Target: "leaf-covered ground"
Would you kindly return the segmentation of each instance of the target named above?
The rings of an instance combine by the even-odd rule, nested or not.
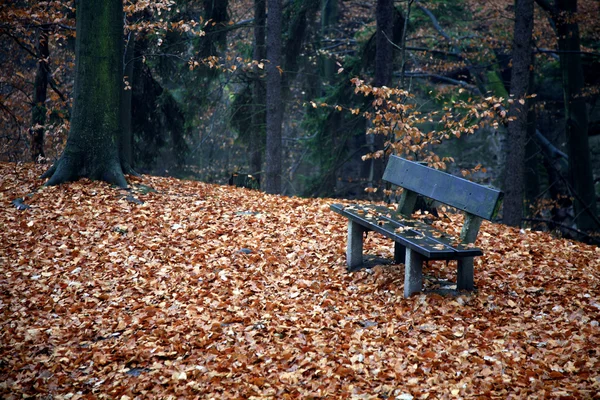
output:
[[[600,385],[600,249],[552,237],[544,233],[519,231],[497,224],[484,223],[477,243],[486,254],[476,259],[475,281],[478,292],[442,297],[439,283],[455,277],[455,264],[433,263],[425,269],[427,293],[403,299],[403,265],[385,265],[352,273],[345,271],[346,220],[328,209],[332,201],[271,196],[255,191],[150,176],[133,182],[133,187],[150,186],[157,192],[135,191],[136,203],[123,192],[101,183],[85,181],[41,190],[25,201],[31,207],[19,212],[10,202],[39,188],[39,167],[0,163],[0,393],[4,399],[37,396],[45,398],[165,398],[171,396],[209,398],[534,398],[599,398]],[[373,234],[364,243],[370,255],[391,259],[392,242]],[[455,234],[460,227],[460,216],[440,222]]]

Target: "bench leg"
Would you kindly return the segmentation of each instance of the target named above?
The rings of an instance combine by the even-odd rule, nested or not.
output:
[[[474,288],[474,257],[469,257],[471,258],[458,259],[457,282],[457,290],[467,290],[472,291]]]
[[[394,260],[396,264],[398,264],[405,263],[406,249],[406,247],[397,242],[393,242],[395,243],[394,252]]]
[[[363,239],[364,233],[366,229],[361,225],[353,221],[349,220],[348,223],[348,238],[346,255],[347,257],[347,265],[348,269],[353,269],[351,268],[357,267],[363,264]]]
[[[407,298],[413,293],[420,292],[422,288],[422,266],[424,259],[422,255],[407,248],[406,250],[405,263],[404,297]]]

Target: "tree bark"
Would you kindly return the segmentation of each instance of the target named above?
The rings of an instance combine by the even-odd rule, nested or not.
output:
[[[266,95],[263,76],[262,78],[263,69],[255,67],[255,75],[252,88],[253,106],[251,121],[252,125],[252,130],[249,149],[251,155],[250,164],[251,174],[260,180],[260,176],[262,169],[262,155],[264,147],[264,134],[266,119],[265,109]],[[259,62],[263,62],[266,58],[266,47],[265,43],[266,23],[266,0],[255,0],[254,5],[254,40],[253,59]]]
[[[394,11],[393,0],[378,0],[376,7],[377,33],[376,34],[376,54],[375,77],[375,87],[389,86],[392,80],[393,64],[393,44],[390,42],[393,36],[393,23]]]
[[[204,16],[206,21],[210,21],[205,28],[205,35],[200,52],[200,57],[204,58],[218,54],[218,49],[226,47],[227,30],[223,28],[227,25],[229,18],[227,11],[228,5],[228,0],[203,0],[204,10]]]
[[[324,39],[332,38],[336,23],[338,22],[339,12],[338,0],[322,0],[321,23],[321,34]],[[334,82],[336,65],[335,59],[331,56],[326,54],[322,58],[322,75],[326,84],[331,84]]]
[[[567,153],[569,157],[569,179],[573,184],[573,189],[575,193],[574,207],[575,211],[575,222],[578,228],[584,231],[598,229],[596,197],[593,181],[593,175],[591,165],[588,131],[589,127],[588,114],[585,96],[583,96],[584,78],[580,52],[580,39],[578,23],[576,22],[577,0],[556,0],[557,12],[555,18],[558,37],[558,43],[564,95],[567,144]]]
[[[504,200],[503,219],[504,223],[511,226],[520,226],[523,217],[525,170],[525,153],[527,133],[527,117],[528,113],[526,97],[530,84],[530,72],[532,49],[532,39],[534,4],[534,0],[516,0],[515,13],[515,20],[512,57],[511,94],[513,101],[509,109],[509,115],[511,119],[508,124],[508,138],[506,162],[505,196]]]
[[[133,169],[133,145],[132,122],[132,89],[134,69],[135,36],[135,32],[129,32],[126,41],[125,53],[123,59],[123,70],[124,78],[122,98],[121,115],[122,131],[119,142],[119,151],[122,168],[124,173],[138,175]]]
[[[283,106],[281,103],[282,99],[282,79],[280,71],[281,65],[281,31],[282,11],[281,0],[268,0],[267,35],[267,91],[266,95],[267,109],[266,144],[266,176],[265,189],[267,193],[278,194],[282,192],[282,138],[281,134],[282,130]]]
[[[376,11],[377,28],[376,37],[376,43],[375,86],[379,87],[391,85],[393,68],[393,46],[390,41],[393,36],[393,25],[394,9],[393,0],[377,0]],[[384,171],[384,157],[379,158],[371,158],[371,162],[369,179],[371,187],[379,187]],[[378,151],[383,149],[387,138],[382,134],[374,134],[370,139],[372,144],[371,153]]]
[[[38,60],[34,86],[34,95],[32,111],[31,144],[31,154],[33,162],[38,162],[45,156],[44,149],[44,134],[46,118],[46,108],[45,104],[47,96],[48,78],[49,71],[48,66],[49,49],[48,42],[49,37],[46,29],[42,28],[37,28],[37,44]]]
[[[95,1],[78,1],[76,13],[76,61],[73,111],[70,130],[66,146],[60,158],[42,177],[50,177],[45,185],[55,185],[85,177],[95,180],[101,180],[122,187],[128,187],[122,170],[119,157],[119,136],[122,130],[120,113],[123,70],[123,4],[120,0]]]

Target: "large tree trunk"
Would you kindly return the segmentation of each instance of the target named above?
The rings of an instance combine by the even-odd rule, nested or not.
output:
[[[31,146],[31,154],[33,162],[38,162],[45,156],[44,149],[44,134],[46,118],[46,108],[45,104],[47,95],[48,79],[48,59],[49,55],[48,36],[48,32],[43,28],[38,28],[36,42],[37,42],[38,60],[37,68],[35,77],[33,105],[32,109]]]
[[[250,142],[250,163],[251,173],[259,180],[262,169],[262,155],[264,147],[264,134],[266,118],[265,109],[266,95],[264,81],[261,68],[255,67],[255,77],[252,88],[253,106],[251,121],[252,125],[252,130]],[[266,33],[266,0],[255,0],[254,5],[254,40],[253,59],[259,62],[263,62],[266,58],[265,31]]]
[[[121,0],[106,0],[104,1],[78,1],[76,13],[76,64],[73,111],[70,130],[66,146],[60,158],[43,176],[50,178],[45,185],[55,185],[85,177],[96,180],[102,180],[120,187],[128,187],[122,170],[119,157],[119,137],[122,128],[120,115],[123,69],[123,5]]]
[[[533,20],[534,4],[533,0],[516,0],[512,61],[511,89],[512,103],[509,109],[508,138],[506,164],[505,196],[503,214],[503,223],[512,226],[520,226],[523,215],[525,172],[525,155],[527,132],[527,117],[528,113],[526,98],[530,84],[530,68],[531,64]]]
[[[276,194],[281,193],[282,189],[282,127],[283,107],[281,103],[282,99],[282,79],[280,71],[281,65],[281,31],[282,11],[281,0],[268,0],[267,37],[267,98],[266,157],[266,180],[265,189],[267,193]]]
[[[582,230],[592,230],[600,228],[597,223],[596,198],[594,187],[590,156],[588,132],[588,114],[585,97],[582,91],[584,87],[584,78],[580,53],[580,38],[578,25],[576,21],[577,0],[556,0],[557,13],[555,20],[558,37],[558,45],[560,52],[560,63],[562,75],[564,95],[567,143],[567,151],[569,158],[569,178],[573,185],[574,195],[575,221],[578,228]]]

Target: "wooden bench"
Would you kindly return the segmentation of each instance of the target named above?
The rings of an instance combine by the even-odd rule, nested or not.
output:
[[[347,269],[353,269],[363,264],[363,237],[366,231],[375,231],[395,241],[394,257],[396,262],[405,264],[404,298],[414,293],[422,290],[422,263],[429,260],[457,260],[458,265],[457,278],[457,290],[474,290],[473,269],[474,257],[482,255],[482,251],[472,245],[476,240],[482,220],[490,220],[495,217],[499,209],[503,194],[499,191],[396,156],[391,156],[383,176],[384,180],[404,189],[396,211],[384,206],[368,205],[358,205],[344,206],[340,204],[330,205],[332,210],[348,218]],[[465,212],[465,218],[460,239],[455,239],[425,223],[411,218],[418,196],[423,196]]]

